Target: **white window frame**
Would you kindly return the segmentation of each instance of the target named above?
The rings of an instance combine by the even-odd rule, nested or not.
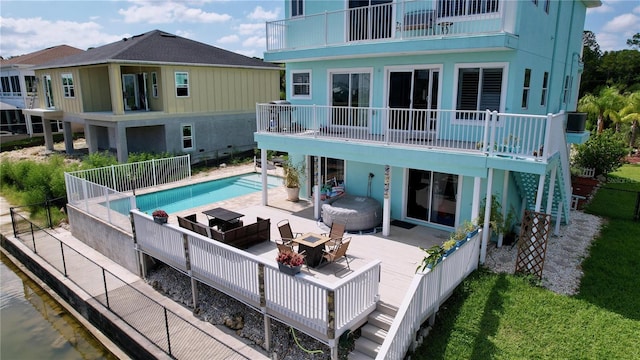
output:
[[[298,99],[312,99],[312,70],[291,70],[291,82],[290,80],[291,87],[291,97]],[[294,79],[296,74],[308,74],[308,83],[301,82],[297,84]],[[308,94],[296,94],[296,86],[308,86]]]
[[[157,72],[153,72],[151,73],[152,83],[152,95],[154,98],[158,98],[159,94],[158,93],[158,87]]]
[[[185,71],[177,71],[174,73],[174,77],[176,88],[176,97],[184,98],[190,96],[189,72]],[[178,77],[179,73],[181,76],[182,74],[186,75],[186,84],[179,84],[178,81]],[[179,95],[178,92],[179,89],[186,89],[187,93],[186,95]]]
[[[304,16],[304,0],[290,0],[289,4],[290,4],[291,15],[292,19],[294,17],[300,17]]]
[[[63,97],[66,98],[75,98],[75,92],[73,78],[73,74],[71,73],[62,73],[61,76],[61,81],[63,93]],[[70,79],[70,84],[69,82]]]
[[[454,76],[452,97],[453,101],[452,108],[457,109],[458,91],[459,77],[460,69],[469,68],[502,68],[502,77],[500,101],[500,107],[498,112],[505,112],[506,97],[508,92],[509,63],[505,62],[489,62],[485,63],[461,63],[455,64],[454,72]],[[452,124],[459,124],[463,123],[468,124],[468,121],[461,119],[457,119],[454,115],[452,118]]]
[[[540,105],[542,106],[546,106],[547,102],[548,91],[549,81],[549,72],[545,71],[543,75],[543,79],[541,96],[541,100]]]
[[[572,78],[570,75],[566,75],[565,78],[564,82],[563,97],[563,104],[568,104],[569,100],[570,92],[571,88]]]
[[[335,68],[327,70],[327,82],[330,86],[327,86],[327,104],[332,107],[332,88],[333,75],[340,74],[347,74],[350,76],[356,74],[368,73],[370,85],[369,90],[368,108],[371,109],[372,105],[374,89],[374,69],[371,67],[365,67],[359,68]],[[358,129],[362,128],[361,126],[349,125],[331,125],[337,127],[354,128]],[[367,122],[367,128],[370,129],[372,128],[372,122],[370,116]]]
[[[183,151],[189,151],[194,149],[195,141],[194,127],[193,124],[187,123],[183,124],[181,124],[180,129],[181,146]],[[188,127],[189,127],[191,131],[191,135],[184,135],[184,130]],[[185,147],[185,141],[190,141],[191,143],[191,147]]]
[[[523,109],[528,109],[529,102],[530,88],[531,83],[532,71],[530,68],[525,68],[523,85],[522,100],[521,105]]]

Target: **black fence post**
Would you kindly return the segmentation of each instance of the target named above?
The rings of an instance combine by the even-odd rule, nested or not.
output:
[[[52,216],[51,217],[50,204],[50,199],[47,197],[45,200],[45,208],[47,216],[48,226],[51,229],[53,229]]]
[[[31,222],[29,222],[30,226],[32,240],[33,246],[33,250],[36,255],[37,253],[37,252],[35,240],[35,233],[33,228],[34,224]]]
[[[165,320],[165,324],[167,339],[168,350],[168,354],[172,357],[171,345],[169,328],[167,310],[167,308],[163,306]]]
[[[18,238],[17,237],[17,233],[16,224],[14,213],[14,207],[10,207],[10,213],[12,224],[13,231],[14,237]]]
[[[66,263],[64,254],[64,250],[63,243],[60,241],[59,240],[61,251],[62,261],[63,265],[64,275],[66,277],[68,277],[66,266]]]
[[[640,192],[637,192],[636,201],[634,212],[634,221],[636,221],[640,220]]]
[[[104,287],[105,292],[106,306],[109,310],[110,309],[108,292],[107,287],[107,285],[105,271],[104,267],[101,267],[102,271]]]

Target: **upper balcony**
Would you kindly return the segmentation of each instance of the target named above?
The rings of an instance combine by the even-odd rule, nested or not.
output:
[[[432,50],[450,49],[452,45],[450,41],[445,44],[437,41],[462,38],[497,35],[501,38],[514,33],[514,25],[516,2],[496,0],[420,0],[416,1],[400,1],[307,15],[269,22],[266,26],[267,48],[266,59],[272,61],[281,59],[277,53],[331,47],[335,51],[335,47],[361,45],[377,45],[377,52],[381,52],[378,44],[394,42],[401,43],[405,40],[429,40],[434,44]],[[488,45],[490,47],[505,46],[509,41],[501,39]],[[413,51],[417,50],[414,42]],[[394,52],[400,50],[393,48]]]

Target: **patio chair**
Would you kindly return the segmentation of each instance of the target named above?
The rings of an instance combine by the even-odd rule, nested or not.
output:
[[[285,219],[280,221],[277,224],[282,240],[285,240],[291,242],[297,237],[302,235],[302,233],[297,233],[299,232],[294,233],[291,228],[289,221]]]
[[[336,246],[340,242],[341,242],[345,232],[346,228],[346,221],[344,222],[337,221],[333,221],[329,233],[322,234],[323,236],[327,236],[332,239],[325,243],[328,248],[332,248]]]
[[[347,250],[351,240],[351,238],[345,238],[332,249],[328,251],[325,250],[321,262],[320,267],[330,263],[337,263],[340,259],[344,258],[346,262],[348,270],[352,270],[350,268],[348,257],[347,254]],[[341,269],[338,269],[333,273],[336,274]]]

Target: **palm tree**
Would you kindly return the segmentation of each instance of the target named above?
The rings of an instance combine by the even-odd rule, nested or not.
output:
[[[632,149],[635,144],[636,137],[639,121],[640,123],[640,91],[636,91],[636,92],[629,94],[626,99],[626,106],[620,111],[621,119],[622,121],[631,123],[631,136],[629,145]]]
[[[616,123],[616,130],[618,130],[620,117],[618,113],[624,105],[624,100],[623,96],[619,94],[618,90],[614,87],[606,87],[601,90],[598,96],[588,94],[579,100],[578,107],[579,111],[583,111],[598,115],[597,116],[597,132],[600,133],[604,130],[604,119],[609,118]]]

